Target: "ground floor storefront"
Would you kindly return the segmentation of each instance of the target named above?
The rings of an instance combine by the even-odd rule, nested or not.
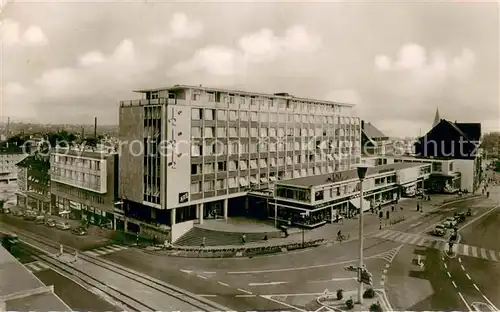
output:
[[[81,203],[65,198],[61,196],[57,196],[53,195],[55,213],[64,218],[75,220],[80,220],[85,223],[103,227],[105,228],[112,229],[114,228],[114,217],[113,212],[106,211],[92,206]]]
[[[17,206],[25,209],[35,211],[41,214],[51,214],[51,207],[50,198],[45,197],[37,193],[31,192],[16,192],[16,202]]]

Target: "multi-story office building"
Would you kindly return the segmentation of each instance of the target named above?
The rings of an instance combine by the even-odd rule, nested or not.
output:
[[[194,219],[199,219],[201,223],[205,217],[215,214],[226,216],[244,205],[241,199],[250,190],[270,188],[277,181],[345,170],[360,162],[360,150],[361,126],[359,118],[352,116],[352,105],[348,104],[294,97],[286,93],[265,94],[190,86],[173,86],[175,87],[136,91],[143,94],[143,100],[121,102],[119,135],[121,142],[120,179],[120,194],[127,211],[143,221],[153,221],[173,226],[172,236],[175,240],[174,226],[181,222],[186,224],[183,228],[191,226]]]
[[[16,164],[18,171],[18,181],[17,204],[18,206],[43,213],[51,213],[50,192],[50,164],[48,156],[36,153],[26,157]]]
[[[15,183],[18,177],[17,172],[16,164],[25,158],[27,155],[21,151],[15,152],[7,151],[3,152],[3,150],[0,154],[0,183],[7,184],[11,183]]]
[[[75,219],[86,221],[92,224],[98,224],[112,227],[114,219],[114,204],[116,201],[118,193],[117,177],[118,169],[118,154],[114,153],[95,151],[87,151],[68,149],[58,149],[51,153],[50,159],[51,163],[51,197],[52,205],[55,213]]]

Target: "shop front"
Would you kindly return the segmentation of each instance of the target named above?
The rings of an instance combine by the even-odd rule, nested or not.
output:
[[[16,204],[18,207],[25,208],[27,207],[27,195],[21,192],[16,192]]]
[[[50,205],[50,198],[47,198],[37,193],[33,192],[27,192],[26,195],[26,209],[35,211],[41,214],[46,214],[50,213],[51,210]]]
[[[114,213],[104,211],[94,207],[83,204],[81,205],[82,213],[82,221],[92,225],[101,226],[110,229],[114,228]]]

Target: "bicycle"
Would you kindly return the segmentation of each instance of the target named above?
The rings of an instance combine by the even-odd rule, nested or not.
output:
[[[347,236],[342,234],[343,235],[338,235],[336,239],[337,241],[341,242],[349,239],[350,238],[350,234],[347,234]]]

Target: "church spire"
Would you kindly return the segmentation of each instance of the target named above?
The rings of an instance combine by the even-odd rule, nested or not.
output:
[[[439,110],[437,107],[435,116],[434,121],[432,127],[433,128],[439,123],[441,119],[439,114]]]

